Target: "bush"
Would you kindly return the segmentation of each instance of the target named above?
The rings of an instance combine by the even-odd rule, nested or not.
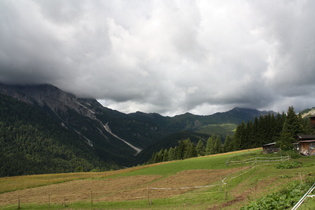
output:
[[[300,199],[310,186],[310,184],[309,183],[305,184],[294,183],[287,188],[282,190],[279,192],[270,194],[257,200],[252,202],[248,205],[241,208],[243,210],[280,210],[289,208],[293,206]]]
[[[290,156],[291,159],[296,159],[301,157],[301,155],[296,151],[290,150],[288,151],[283,151],[282,150],[281,155],[286,156]]]
[[[282,162],[277,165],[276,166],[277,169],[287,169],[298,168],[302,166],[302,163],[295,161],[293,162]]]

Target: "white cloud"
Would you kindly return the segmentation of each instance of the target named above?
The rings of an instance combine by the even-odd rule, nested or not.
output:
[[[50,83],[81,96],[94,97],[103,101],[106,106],[126,112],[142,111],[166,114],[178,114],[189,111],[200,114],[208,114],[237,106],[263,109],[273,107],[278,111],[287,110],[287,104],[302,107],[298,101],[304,99],[303,107],[312,107],[313,103],[315,56],[315,26],[313,22],[315,5],[314,1],[248,1],[244,0],[228,1],[187,0],[183,1],[158,0],[142,1],[131,0],[109,1],[93,1],[79,0],[73,1],[27,0],[20,2],[5,0],[0,2],[0,81],[14,83]]]

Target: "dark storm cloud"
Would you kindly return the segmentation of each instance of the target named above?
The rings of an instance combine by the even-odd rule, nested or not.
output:
[[[105,105],[126,112],[132,112],[138,110],[172,115],[189,111],[198,114],[207,114],[218,111],[223,111],[236,106],[264,109],[286,110],[289,105],[293,105],[300,109],[314,106],[315,52],[315,25],[313,24],[315,7],[314,1],[248,1],[244,0],[228,1],[187,0],[183,1],[155,0],[146,1],[126,0],[117,1],[55,0],[22,1],[4,0],[0,2],[0,82],[19,83],[28,84],[49,83],[81,96],[95,97]]]

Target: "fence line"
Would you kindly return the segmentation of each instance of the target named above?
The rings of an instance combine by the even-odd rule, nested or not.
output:
[[[255,165],[255,161],[248,170],[244,169],[243,169],[239,171],[244,171],[239,174],[230,178],[229,181],[233,180],[234,179],[239,177],[240,176],[241,176],[246,173],[260,165]],[[226,177],[220,181],[224,184],[227,184],[228,180],[227,182],[224,181],[228,179],[228,176]]]
[[[173,188],[147,188],[148,192],[147,194],[148,196],[148,204],[150,205],[152,204],[152,200],[150,198],[150,190],[172,190],[189,189],[206,188],[215,187],[217,186],[224,187],[225,199],[227,199],[227,188],[228,180],[226,183],[226,181],[228,178],[228,176],[227,176],[221,180],[221,184],[210,185],[198,186],[187,187]],[[236,172],[236,173],[241,172],[241,173],[237,175],[230,178],[229,177],[229,181],[243,175],[244,174],[255,168],[260,165],[254,165],[258,162],[253,162],[250,168],[248,169],[242,169]],[[262,165],[264,164],[260,164]]]
[[[280,157],[272,157],[268,158],[264,157],[258,157],[252,158],[242,161],[229,161],[229,163],[241,163],[239,162],[246,163],[252,163],[251,166],[248,170],[244,169],[242,169],[239,171],[237,172],[244,171],[237,175],[230,178],[229,181],[238,177],[244,174],[257,167],[258,166],[264,165],[265,164],[255,165],[256,164],[260,162],[264,162],[281,161],[285,161],[290,160],[290,156],[282,156]],[[197,186],[188,187],[172,188],[168,188],[148,187],[148,190],[175,190],[186,189],[203,188],[219,186],[222,186],[228,183],[224,182],[228,179],[228,176],[227,176],[221,180],[221,182],[222,184],[211,185]],[[258,160],[261,159],[263,160]]]
[[[265,162],[281,161],[285,161],[290,160],[290,156],[282,156],[280,157],[272,157],[268,158],[262,157],[251,158],[246,160],[240,161],[227,161],[227,163],[237,164],[246,163],[250,163],[252,164],[248,168],[244,168],[233,173],[234,174],[228,175],[221,180],[219,184],[206,185],[200,186],[180,187],[172,188],[168,188],[148,187],[147,190],[147,195],[149,203],[149,204],[153,204],[152,203],[150,199],[150,190],[179,190],[196,189],[216,187],[220,187],[224,188],[225,196],[227,200],[227,185],[230,181],[239,177],[245,174],[254,169],[258,166],[269,165],[267,164],[261,164]],[[67,197],[71,197],[73,196],[80,195],[86,197],[84,200],[90,200],[92,207],[95,203],[95,195],[104,193],[107,194],[111,194],[106,191],[86,191],[88,192],[80,193],[72,193],[65,195],[50,195],[52,194],[47,195],[48,197],[48,206],[50,207],[52,203],[56,204],[53,200],[63,198],[62,205],[67,205],[66,201],[68,201]],[[18,200],[18,208],[20,208],[21,202],[20,197]]]
[[[251,163],[250,168],[246,169],[242,169],[235,173],[241,172],[241,173],[235,176],[228,178],[230,176],[227,176],[221,180],[221,184],[210,185],[198,186],[187,187],[173,188],[156,188],[158,187],[152,188],[148,187],[147,189],[148,193],[148,202],[151,206],[152,202],[149,195],[150,195],[150,190],[175,190],[188,189],[207,188],[218,186],[224,187],[225,197],[226,200],[227,198],[227,184],[232,180],[241,176],[246,173],[247,173],[257,167],[258,166],[267,165],[269,164],[262,164],[256,165],[259,163],[264,163],[269,162],[267,163],[273,162],[286,161],[290,160],[290,156],[282,156],[280,157],[268,157],[270,158],[262,157],[256,157],[241,161],[227,161],[227,165],[229,165],[229,163],[242,164],[247,163]]]
[[[177,190],[188,189],[192,189],[205,188],[218,186],[222,186],[222,184],[215,184],[217,185],[212,185],[196,186],[187,187],[171,188],[160,188],[148,187],[148,189],[153,190]]]
[[[266,162],[270,162],[285,161],[290,160],[290,156],[282,156],[280,157],[267,157],[269,158],[263,157],[257,157],[244,160],[238,161],[231,161],[227,160],[226,163],[227,165],[236,164],[244,164],[251,163]]]

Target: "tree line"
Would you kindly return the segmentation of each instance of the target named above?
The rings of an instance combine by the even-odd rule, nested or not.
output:
[[[243,149],[259,147],[267,143],[276,142],[279,148],[284,151],[293,149],[293,145],[297,140],[297,134],[313,134],[314,130],[311,126],[309,118],[303,119],[301,114],[296,114],[293,106],[288,108],[288,112],[276,115],[271,115],[271,114],[257,118],[253,122],[243,123],[238,126],[234,134],[234,140],[236,145],[236,149]]]
[[[206,142],[200,139],[197,144],[190,141],[190,139],[180,140],[178,146],[172,147],[167,149],[163,149],[153,154],[148,163],[155,163],[165,161],[177,160],[194,157],[219,153],[259,147],[272,142],[276,142],[279,147],[284,151],[293,149],[293,144],[296,140],[297,134],[314,134],[314,129],[311,128],[309,119],[303,119],[301,115],[295,113],[294,109],[291,105],[288,109],[287,113],[277,114],[270,114],[257,117],[252,121],[246,123],[244,122],[238,125],[233,136],[227,135],[223,141],[222,141],[220,136],[216,136],[214,135],[208,138]]]
[[[149,163],[155,163],[159,162],[175,160],[179,160],[193,157],[202,156],[210,154],[215,154],[227,151],[229,150],[229,145],[225,144],[222,144],[221,137],[217,135],[212,135],[212,136],[208,138],[206,142],[201,139],[196,143],[198,144],[193,143],[190,139],[180,140],[178,146],[172,147],[168,149],[162,149],[158,152],[154,153],[149,161]],[[229,136],[225,139],[231,139]]]

